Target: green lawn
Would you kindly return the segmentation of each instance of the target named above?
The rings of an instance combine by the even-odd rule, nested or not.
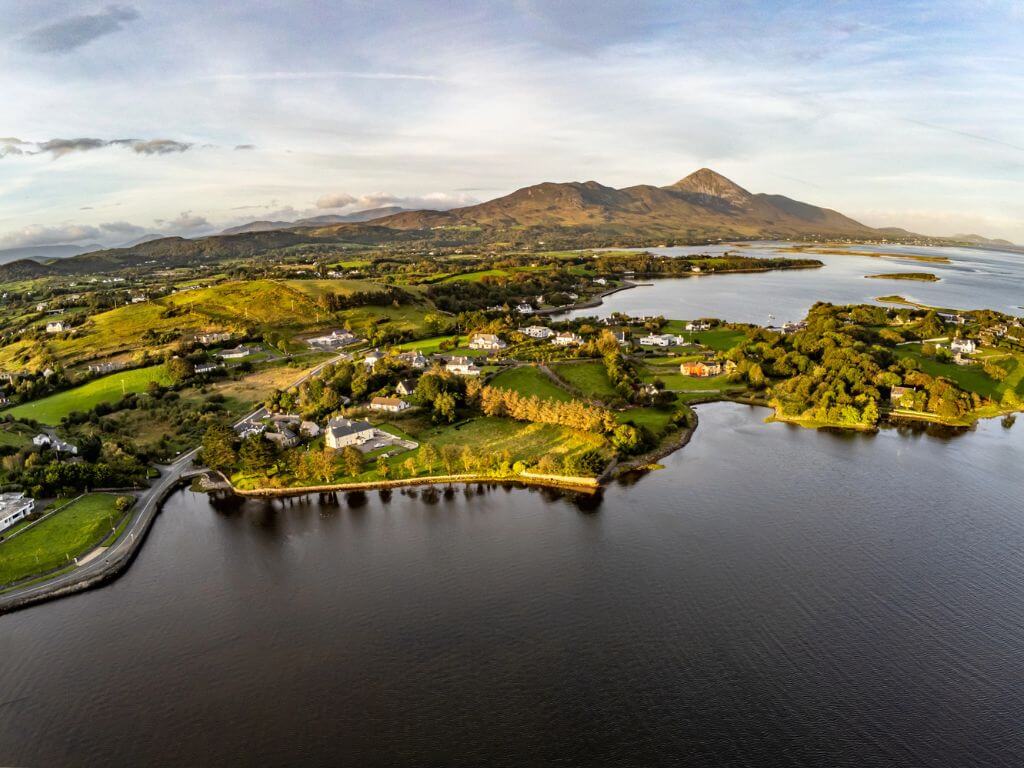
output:
[[[550,366],[557,375],[573,386],[585,393],[599,398],[604,397],[613,397],[617,394],[607,374],[604,364],[599,361],[577,363],[557,363]]]
[[[495,377],[490,383],[493,386],[516,391],[526,396],[535,395],[543,399],[562,401],[568,401],[574,398],[572,394],[559,386],[537,368],[533,366],[522,366],[504,372]]]
[[[78,500],[46,520],[11,539],[0,543],[0,586],[57,568],[69,562],[69,558],[87,554],[117,525],[121,516],[115,509],[115,494],[91,494]]]
[[[464,282],[478,282],[487,277],[499,277],[508,276],[510,272],[504,269],[489,269],[453,275],[447,277],[440,281],[441,283]]]
[[[459,344],[464,344],[468,343],[468,337],[453,335],[442,335],[404,343],[396,346],[401,350],[417,350],[426,355],[434,354],[439,352],[441,344],[456,338]]]
[[[603,437],[594,433],[582,432],[554,425],[526,423],[503,418],[481,417],[459,425],[442,427],[425,433],[417,439],[428,441],[436,446],[453,445],[461,450],[465,446],[470,446],[480,455],[491,455],[509,451],[513,462],[521,460],[531,463],[547,453],[562,456],[576,454],[592,448],[602,449],[608,446]]]
[[[898,356],[904,358],[911,358],[919,362],[922,371],[932,376],[941,376],[953,380],[962,388],[996,400],[1000,399],[1004,391],[1009,388],[1014,388],[1018,394],[1024,394],[1024,363],[1019,359],[1008,357],[996,360],[1003,366],[1010,369],[1010,375],[1002,382],[996,382],[983,371],[980,365],[959,366],[953,363],[945,363],[921,354],[921,344],[898,346],[895,351]]]
[[[23,425],[11,424],[2,424],[0,427],[0,446],[5,446],[19,448],[30,442],[35,431]]]
[[[636,426],[646,426],[655,436],[660,436],[671,423],[672,411],[643,407],[636,407],[616,414],[616,419],[622,423],[630,423]]]
[[[48,425],[55,425],[65,416],[74,411],[87,411],[99,404],[115,402],[127,393],[135,393],[144,391],[152,380],[165,385],[169,383],[163,364],[155,366],[114,373],[94,380],[78,387],[8,409],[5,413],[20,419],[33,419]]]
[[[684,330],[685,322],[676,320],[672,320],[667,322],[661,332],[681,335],[689,341],[701,344],[714,350],[722,352],[727,351],[738,345],[746,336],[746,331],[727,328],[720,328],[699,332],[688,332]]]

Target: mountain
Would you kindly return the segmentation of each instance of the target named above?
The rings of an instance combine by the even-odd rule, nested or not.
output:
[[[668,186],[638,185],[617,190],[594,181],[562,183],[545,182],[481,204],[444,211],[410,211],[375,220],[376,225],[397,229],[431,229],[440,227],[477,226],[504,229],[529,227],[552,228],[580,228],[637,237],[718,238],[843,236],[872,237],[875,230],[837,212],[777,195],[752,193],[706,167]]]
[[[149,233],[135,238],[124,243],[120,244],[115,247],[122,248],[128,248],[143,244],[144,243],[164,238],[166,235],[157,234],[153,233]]]
[[[96,250],[103,247],[99,244],[83,245],[67,245],[48,245],[19,247],[0,250],[0,264],[12,262],[24,259],[31,259],[37,261],[44,261],[56,258],[66,258]]]
[[[948,239],[960,242],[970,243],[980,245],[1005,246],[1015,246],[1015,244],[1008,240],[995,238],[989,238],[976,234],[953,234]]]
[[[328,226],[334,224],[365,222],[396,214],[408,210],[398,206],[388,206],[354,212],[349,214],[329,214],[299,219],[291,222],[262,220],[250,222],[223,230],[220,234],[226,235],[239,234],[249,232],[260,232],[291,228]]]

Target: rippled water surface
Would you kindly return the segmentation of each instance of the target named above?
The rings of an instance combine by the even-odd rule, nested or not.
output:
[[[534,490],[476,487],[447,494],[352,494],[339,499],[217,504],[186,490],[171,498],[132,569],[105,588],[0,618],[0,765],[370,765],[1017,766],[1024,764],[1024,429],[988,422],[957,438],[885,431],[875,436],[840,436],[762,422],[766,411],[724,404],[700,407],[700,428],[690,446],[663,461],[666,468],[583,501]]]
[[[763,273],[726,274],[661,280],[606,297],[600,307],[572,312],[572,316],[605,316],[617,311],[635,315],[661,315],[674,318],[716,317],[731,321],[766,325],[802,319],[817,300],[839,303],[872,303],[877,297],[895,295],[932,306],[966,309],[986,308],[1024,316],[1024,254],[977,249],[897,246],[865,246],[845,249],[844,255],[806,253],[824,263],[824,268]],[[798,256],[779,243],[753,243],[740,247],[734,244],[702,247],[652,248],[648,250],[669,255],[729,251],[758,257]],[[938,282],[865,279],[865,275],[924,271],[940,277]],[[925,263],[906,256],[943,257],[950,263]],[[884,257],[856,255],[865,252],[888,254]]]

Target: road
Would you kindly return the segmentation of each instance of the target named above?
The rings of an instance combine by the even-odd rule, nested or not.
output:
[[[192,468],[192,462],[200,449],[196,447],[177,457],[172,464],[159,468],[160,476],[151,487],[140,493],[129,523],[122,535],[101,556],[45,582],[31,585],[0,595],[0,614],[47,599],[77,592],[112,578],[127,568],[140,547],[165,498]],[[322,363],[296,379],[289,388],[297,387],[319,374],[326,367],[345,358],[343,353]],[[266,415],[266,408],[260,407],[236,422],[236,424]]]

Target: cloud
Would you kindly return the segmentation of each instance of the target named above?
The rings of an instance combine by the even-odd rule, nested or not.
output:
[[[110,5],[98,13],[73,16],[39,28],[26,35],[25,41],[29,48],[41,53],[63,54],[74,50],[98,38],[121,30],[125,23],[138,19],[140,14],[132,7],[116,5]]]
[[[61,244],[95,240],[101,238],[101,231],[97,227],[89,225],[63,224],[52,226],[34,225],[26,226],[8,233],[0,237],[0,247],[9,248]]]
[[[357,196],[342,192],[323,195],[315,202],[318,209],[341,209],[346,208],[355,211],[390,206],[399,206],[405,208],[442,210],[474,204],[479,200],[466,194],[454,194],[439,192],[416,196],[404,196],[383,192],[365,194]]]
[[[234,147],[235,151],[246,150],[254,150],[256,147],[252,144],[239,144]]]
[[[156,220],[164,233],[186,237],[204,234],[208,234],[214,228],[204,216],[194,214],[190,211],[184,211],[172,220]]]
[[[100,228],[106,233],[121,238],[133,238],[150,232],[147,228],[124,221],[101,223]]]
[[[322,209],[330,209],[347,207],[355,203],[358,198],[346,193],[333,193],[321,196],[316,202],[316,207]]]
[[[70,139],[53,139],[35,144],[20,142],[21,146],[28,147],[34,146],[34,150],[22,150],[18,146],[13,154],[38,154],[49,153],[55,159],[74,152],[83,152],[113,146],[130,147],[136,154],[149,155],[162,155],[184,152],[192,148],[193,144],[170,139],[120,139],[108,140],[84,137]]]

